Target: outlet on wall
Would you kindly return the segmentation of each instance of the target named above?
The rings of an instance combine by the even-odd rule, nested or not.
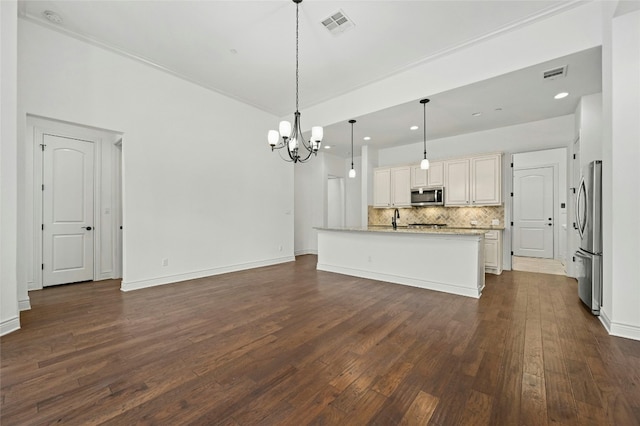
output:
[[[476,220],[471,220],[471,222],[470,222],[472,226],[474,226],[478,225],[478,221]]]

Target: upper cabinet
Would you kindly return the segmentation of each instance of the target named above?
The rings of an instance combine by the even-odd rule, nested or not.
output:
[[[410,184],[411,186],[411,169],[408,165],[403,167],[379,168],[374,170],[374,207],[409,207],[411,203]]]
[[[431,162],[428,170],[422,170],[419,164],[411,166],[411,188],[413,189],[437,186],[444,186],[444,162],[440,161]]]
[[[498,205],[502,203],[501,184],[501,154],[491,154],[493,155],[481,156],[471,158],[471,200],[473,205]]]
[[[502,203],[501,188],[501,154],[498,153],[446,161],[445,167],[445,205],[498,205]]]
[[[470,159],[464,158],[465,159],[450,160],[445,163],[445,205],[470,205]]]

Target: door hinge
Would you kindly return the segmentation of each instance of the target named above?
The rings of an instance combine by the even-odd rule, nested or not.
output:
[[[43,144],[40,144],[41,148],[41,151],[44,151],[45,150],[45,146],[47,145]]]
[[[513,191],[512,193],[511,191],[510,196],[513,197],[514,195]]]
[[[575,262],[575,256],[572,256],[572,262]]]
[[[512,250],[511,253],[512,257],[514,254],[514,252]]]
[[[510,166],[512,169],[514,165],[513,161],[511,164],[510,162]]]
[[[41,224],[41,230],[44,230],[44,224]]]
[[[574,187],[573,187],[571,188],[570,188],[573,194],[577,193],[576,192],[576,188]]]
[[[515,225],[514,224],[514,222],[510,222],[511,226]]]
[[[573,154],[573,158],[575,161],[576,157],[576,154]]]
[[[41,186],[41,190],[44,191],[45,187],[43,183]]]
[[[44,265],[42,262],[41,266],[41,270],[44,270]]]

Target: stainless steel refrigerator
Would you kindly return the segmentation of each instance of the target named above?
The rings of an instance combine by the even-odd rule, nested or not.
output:
[[[580,240],[580,248],[575,254],[576,269],[579,296],[582,301],[591,311],[595,315],[599,315],[602,302],[602,179],[602,161],[593,161],[582,168],[582,175],[576,197],[576,225]]]

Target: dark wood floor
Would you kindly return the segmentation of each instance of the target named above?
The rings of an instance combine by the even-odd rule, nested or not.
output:
[[[30,293],[33,310],[22,313],[22,329],[1,338],[1,425],[47,424],[192,424],[261,425],[346,424],[520,425],[555,424],[578,425],[640,425],[640,342],[608,336],[599,322],[579,303],[575,281],[561,276],[508,271],[499,276],[488,275],[484,295],[478,300],[403,286],[315,271],[316,256],[301,256],[296,262],[127,293],[120,292],[117,281],[60,286]]]

